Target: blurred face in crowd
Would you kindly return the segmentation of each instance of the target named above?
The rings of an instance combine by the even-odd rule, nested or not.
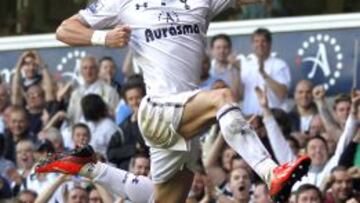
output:
[[[239,168],[232,170],[230,174],[229,184],[230,190],[233,194],[233,196],[236,200],[243,201],[248,200],[250,197],[250,193],[251,183],[250,176],[247,170],[243,168]]]
[[[334,109],[335,116],[338,122],[342,125],[344,125],[350,112],[351,107],[351,103],[347,101],[342,101],[338,103],[337,103]]]
[[[82,127],[76,127],[73,132],[73,133],[72,137],[75,145],[75,148],[80,148],[85,146],[89,144],[90,140],[90,135],[87,129]]]
[[[323,140],[315,138],[316,139],[311,139],[308,143],[306,148],[307,154],[311,159],[311,165],[316,166],[323,166],[326,162],[328,159],[328,150],[326,145],[327,144],[323,142]]]
[[[318,115],[314,115],[310,123],[309,130],[309,136],[312,136],[319,135],[324,132],[325,132],[325,129],[322,121],[320,116]]]
[[[259,184],[255,187],[254,192],[254,203],[272,203],[272,201],[269,195],[267,187],[265,184]]]
[[[81,62],[80,68],[81,74],[86,84],[89,85],[95,82],[98,78],[98,68],[96,62],[94,58],[84,58]]]
[[[201,198],[201,197],[204,193],[204,189],[205,185],[204,180],[204,175],[198,172],[197,171],[194,175],[194,176],[191,188],[191,193],[197,198]]]
[[[332,173],[334,180],[334,181],[332,185],[331,186],[331,190],[333,194],[334,197],[341,201],[343,201],[347,200],[350,196],[352,192],[353,187],[352,182],[352,180],[350,176],[347,172],[346,170],[337,170]]]
[[[34,79],[37,74],[37,65],[35,61],[35,58],[31,56],[26,56],[23,61],[22,66],[21,68],[25,75],[25,78],[30,79]]]
[[[231,48],[229,43],[224,39],[222,38],[218,38],[218,39],[214,41],[213,46],[211,50],[212,51],[212,55],[215,59],[217,62],[222,63],[227,63],[227,59],[231,52]]]
[[[271,43],[267,41],[267,40],[264,35],[260,34],[255,34],[252,38],[252,45],[253,51],[258,58],[266,58],[270,55],[271,47]]]
[[[20,141],[16,146],[16,160],[19,167],[23,169],[31,169],[34,163],[34,156],[33,151],[34,153],[33,147],[34,147],[31,141]]]
[[[317,191],[313,189],[309,189],[309,190],[302,191],[298,196],[298,201],[295,203],[322,203],[321,198],[321,196],[320,198]]]
[[[230,171],[231,169],[231,162],[233,158],[236,154],[236,153],[232,148],[228,147],[224,149],[222,155],[222,164],[223,168],[227,171]]]
[[[26,94],[26,98],[27,108],[28,106],[29,110],[34,109],[42,109],[44,105],[45,102],[44,93],[43,89],[38,85],[33,85],[27,90]]]
[[[136,175],[140,175],[147,176],[149,175],[150,167],[150,160],[147,158],[143,157],[139,157],[135,159],[133,169],[133,173]]]
[[[4,85],[0,85],[0,112],[3,112],[8,105],[9,103],[9,96],[5,86]]]
[[[89,194],[89,203],[103,203],[103,202],[99,193],[96,189],[92,189]]]
[[[79,188],[75,188],[71,190],[70,190],[67,203],[88,203],[88,193],[83,189]]]
[[[19,199],[21,202],[22,203],[34,203],[36,199],[36,196],[33,194],[29,192],[21,192],[19,195]]]
[[[143,93],[141,89],[142,88],[131,88],[125,92],[125,99],[127,103],[135,114],[137,114],[138,110],[141,100],[143,97]]]
[[[309,108],[313,99],[312,96],[312,86],[310,82],[305,80],[301,80],[297,85],[295,89],[294,100],[295,98],[296,105],[302,108]]]
[[[112,79],[115,75],[116,71],[116,67],[113,61],[109,60],[103,60],[100,64],[99,73],[99,77],[105,79],[105,80],[109,79]]]
[[[10,123],[9,128],[13,136],[17,137],[18,136],[24,134],[28,127],[28,125],[27,117],[24,111],[20,110],[13,110],[10,115]]]

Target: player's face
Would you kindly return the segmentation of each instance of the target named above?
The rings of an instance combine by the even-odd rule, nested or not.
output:
[[[132,172],[136,175],[140,175],[147,176],[149,175],[150,167],[150,160],[142,157],[140,157],[136,159],[134,165],[134,172]]]
[[[337,171],[333,172],[334,182],[331,187],[332,192],[334,196],[338,198],[339,200],[344,201],[350,196],[353,188],[352,181],[351,177],[348,175],[346,171],[344,171],[340,170],[342,171]]]
[[[113,78],[115,75],[115,69],[116,71],[115,65],[112,61],[108,60],[105,60],[101,62],[100,67],[99,76],[102,78],[108,79],[109,77],[110,79]]]
[[[219,62],[222,63],[226,63],[227,61],[228,56],[230,55],[231,51],[229,43],[225,40],[220,38],[215,41],[212,48],[212,54],[215,59]]]
[[[251,185],[250,178],[249,174],[247,170],[242,168],[232,170],[230,176],[229,184],[230,188],[231,192],[232,192],[235,199],[240,200],[248,199],[250,195],[249,193]]]
[[[310,84],[309,83],[301,82],[296,86],[295,95],[295,101],[298,106],[305,108],[309,107],[313,99],[312,96],[312,89]]]
[[[299,195],[297,203],[321,203],[321,199],[318,195],[318,194],[315,190],[311,189],[313,190],[308,190],[303,192],[300,194]]]
[[[312,164],[312,165],[317,166],[323,166],[326,162],[328,159],[328,152],[326,146],[326,145],[322,140],[318,139],[311,139],[307,145],[307,153],[310,158],[311,158]]]
[[[351,106],[350,102],[346,101],[341,101],[343,102],[339,102],[335,107],[335,113],[337,120],[340,124],[345,124],[346,121],[350,112]]]
[[[269,56],[270,54],[271,46],[270,42],[267,41],[264,35],[254,35],[252,39],[252,44],[253,50],[256,56],[257,56],[260,58],[265,58]]]
[[[86,84],[91,84],[97,80],[98,78],[98,68],[96,65],[95,61],[94,61],[90,59],[86,59],[88,60],[83,60],[81,64],[81,74]]]
[[[141,100],[143,96],[142,91],[140,88],[133,88],[128,90],[127,90],[125,94],[125,98],[128,105],[129,105],[133,112],[138,112],[138,110]]]
[[[35,59],[32,57],[25,57],[25,58],[22,65],[22,69],[24,73],[26,78],[28,79],[32,79],[36,76],[37,72],[37,64],[35,63]]]

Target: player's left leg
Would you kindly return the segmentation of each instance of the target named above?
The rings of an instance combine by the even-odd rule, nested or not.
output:
[[[53,172],[71,174],[75,175],[77,174],[84,177],[92,179],[93,181],[102,185],[108,191],[114,195],[129,199],[133,202],[140,203],[153,203],[155,187],[153,182],[148,177],[140,176],[136,176],[130,172],[115,168],[109,165],[100,162],[96,162],[95,154],[91,147],[87,146],[79,150],[74,150],[69,154],[62,156],[51,156],[44,162],[38,165],[35,170],[38,173],[46,173]]]

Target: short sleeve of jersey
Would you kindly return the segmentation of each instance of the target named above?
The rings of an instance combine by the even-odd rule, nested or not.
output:
[[[212,19],[221,12],[228,8],[233,7],[235,7],[236,0],[210,0],[210,20]]]
[[[119,0],[97,0],[92,3],[85,9],[79,11],[80,16],[94,29],[107,29],[115,27],[116,25],[121,24],[121,22],[119,18],[119,13],[120,7],[121,5]]]

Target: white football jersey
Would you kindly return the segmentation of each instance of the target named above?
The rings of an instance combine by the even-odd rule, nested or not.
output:
[[[98,0],[79,13],[86,22],[94,29],[111,29],[118,25],[129,25],[132,31],[129,45],[134,54],[134,60],[142,69],[147,89],[147,93],[151,95],[157,95],[182,92],[195,89],[201,73],[201,64],[205,49],[206,41],[206,34],[210,20],[221,11],[235,3],[234,0]]]

